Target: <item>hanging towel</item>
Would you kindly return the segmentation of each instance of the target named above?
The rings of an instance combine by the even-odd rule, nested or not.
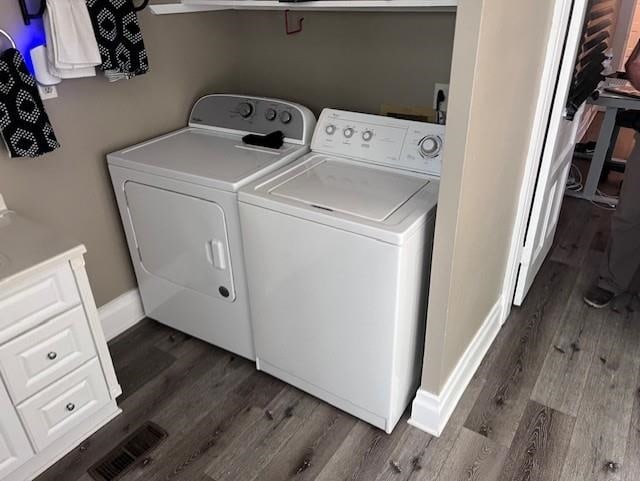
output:
[[[60,147],[52,128],[39,94],[35,80],[29,72],[22,56],[18,50],[12,48],[0,54],[0,131],[7,147],[12,157],[36,157],[53,151]]]
[[[44,24],[47,41],[47,52],[49,69],[52,74],[62,79],[95,76],[95,66],[101,65],[101,57],[90,17],[85,0],[46,0],[47,7],[44,17]]]
[[[87,4],[102,58],[102,63],[100,67],[111,82],[123,79],[129,79],[147,73],[149,69],[148,59],[137,16],[131,0],[87,0]]]

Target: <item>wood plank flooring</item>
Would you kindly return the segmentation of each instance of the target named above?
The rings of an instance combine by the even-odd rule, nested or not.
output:
[[[591,310],[582,303],[582,294],[594,277],[607,239],[609,213],[570,197],[564,205],[555,245],[523,307],[515,309],[463,396],[442,436],[436,439],[406,424],[408,412],[390,436],[276,379],[256,371],[252,363],[147,319],[111,343],[110,347],[124,394],[119,401],[124,413],[39,477],[38,481],[90,481],[85,471],[123,438],[149,419],[167,429],[170,437],[146,460],[125,476],[122,481],[146,480],[231,481],[521,481],[640,481],[640,313]]]

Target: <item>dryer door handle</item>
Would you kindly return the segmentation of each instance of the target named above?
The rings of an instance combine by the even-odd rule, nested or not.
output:
[[[217,269],[222,270],[226,270],[226,260],[224,246],[222,242],[216,239],[212,239],[206,243],[206,253],[208,261]]]

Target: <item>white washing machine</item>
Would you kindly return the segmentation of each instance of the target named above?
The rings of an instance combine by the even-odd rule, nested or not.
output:
[[[188,127],[108,155],[108,164],[146,315],[160,322],[250,359],[255,358],[241,238],[237,194],[239,188],[307,153],[315,122],[313,114],[303,106],[279,100],[230,95],[210,95],[199,100],[192,110]],[[266,134],[277,130],[284,132],[284,145],[277,149],[244,144],[242,139],[247,133]]]
[[[312,152],[284,168],[239,190],[239,198],[258,368],[288,382],[390,433],[419,387],[425,330],[427,296],[444,133],[443,126],[334,110],[323,111],[312,144]]]

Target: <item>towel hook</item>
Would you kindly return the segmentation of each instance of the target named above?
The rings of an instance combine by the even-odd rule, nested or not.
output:
[[[5,30],[1,29],[0,30],[0,35],[2,35],[8,39],[11,44],[13,49],[17,49],[15,41],[13,39],[10,34],[8,34]]]
[[[46,0],[40,0],[40,4],[39,8],[37,12],[33,14],[29,12],[26,4],[26,0],[18,0],[23,19],[25,25],[30,25],[31,20],[39,18],[43,16],[46,6]]]
[[[137,12],[144,10],[148,5],[150,0],[144,0],[142,4],[136,8],[134,4],[134,10]]]

